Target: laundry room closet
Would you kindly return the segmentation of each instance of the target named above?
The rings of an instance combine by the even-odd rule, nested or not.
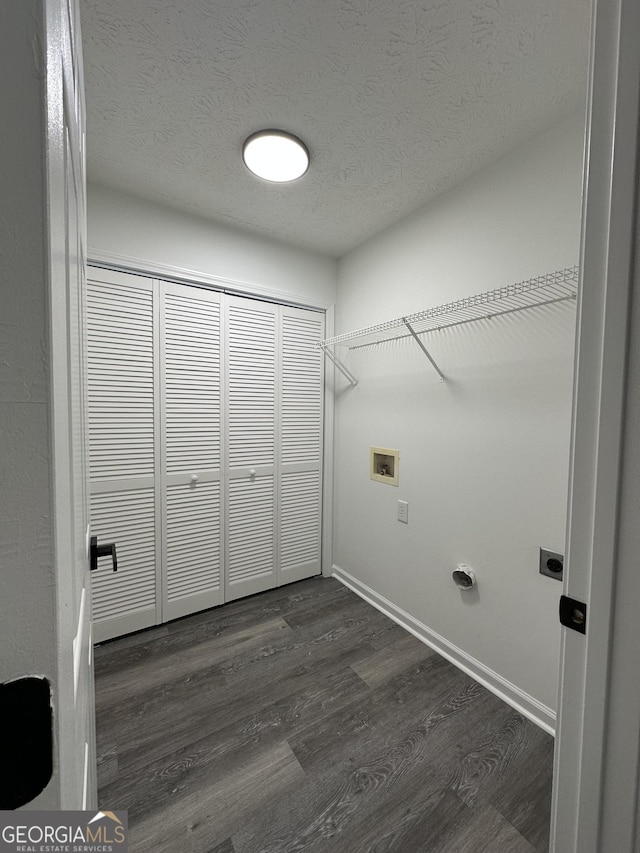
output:
[[[95,640],[104,640],[320,573],[321,553],[324,362],[316,343],[324,337],[324,312],[114,270],[90,268],[87,291],[91,528],[100,543],[115,543],[118,568],[112,554],[100,558],[92,580]]]
[[[402,338],[351,349],[330,345],[357,382],[357,387],[325,358],[321,571],[341,581],[549,731],[554,730],[560,630],[557,612],[561,584],[539,572],[540,549],[564,552],[576,299],[564,300],[419,335],[445,377],[443,382],[408,331]],[[207,281],[207,276],[246,285],[243,291],[268,301],[245,303],[286,315],[286,304],[318,309],[309,316],[326,318],[325,330],[314,331],[314,340],[329,340],[364,329],[578,265],[584,112],[578,110],[404,219],[337,259],[221,226],[106,187],[89,186],[89,256],[99,264],[147,270],[150,293],[162,277]],[[146,567],[149,603],[134,614],[149,625],[160,619],[152,596],[170,617],[223,601],[225,562],[236,558],[229,550],[236,528],[228,526],[231,490],[259,487],[265,470],[244,456],[233,469],[227,428],[221,420],[221,469],[215,459],[204,465],[184,451],[198,447],[200,432],[213,429],[191,419],[192,435],[176,442],[171,470],[150,469],[132,485],[146,493],[146,528],[127,510],[121,523],[141,537],[135,560]],[[131,594],[105,557],[94,580],[95,602],[127,601]],[[371,477],[370,455],[377,447],[397,452],[396,477],[380,481]],[[208,547],[220,548],[219,589],[198,574]],[[104,477],[93,485],[93,511],[99,513],[121,486]],[[451,576],[460,564],[474,571],[477,584],[469,591],[458,589]],[[195,355],[196,340],[181,339],[189,322],[175,327],[175,353]],[[237,297],[185,288],[196,299],[218,299],[222,317]],[[155,420],[156,443],[167,442],[169,424]],[[217,488],[228,506],[208,516]],[[189,313],[202,319],[216,309],[208,303]],[[220,333],[222,360],[228,357],[228,331]],[[91,334],[106,334],[99,311]],[[185,567],[170,589],[171,565]],[[273,468],[275,478],[284,476],[284,459]],[[166,562],[162,572],[153,571],[160,553]],[[147,417],[147,445],[151,442],[152,418]],[[228,394],[230,378],[221,380],[222,395]],[[192,572],[197,589],[186,595]],[[307,566],[318,557],[310,555],[299,562]]]

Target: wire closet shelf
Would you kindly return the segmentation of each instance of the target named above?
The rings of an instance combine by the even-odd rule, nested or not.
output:
[[[318,345],[333,362],[350,380],[353,385],[358,381],[345,369],[335,353],[329,347],[339,345],[352,350],[410,337],[414,338],[443,380],[443,375],[429,354],[419,336],[454,326],[538,307],[575,299],[577,293],[579,266],[572,266],[458,300],[361,329],[341,334],[321,341]]]

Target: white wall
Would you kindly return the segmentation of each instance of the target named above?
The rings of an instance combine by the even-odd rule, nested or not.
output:
[[[328,306],[335,302],[336,262],[330,258],[219,224],[101,186],[90,184],[88,190],[88,242],[90,259],[107,254],[142,260],[144,269],[154,272],[156,264],[250,285],[254,293],[269,290],[297,296],[302,303],[321,302]]]
[[[0,5],[0,75],[4,83],[0,90],[0,111],[4,128],[0,140],[0,240],[2,259],[0,286],[0,627],[0,683],[28,675],[45,675],[56,690],[56,583],[54,563],[51,481],[51,442],[47,265],[46,256],[43,91],[42,58],[33,47],[44,42],[41,3],[18,0]],[[57,808],[59,780],[56,775],[37,803],[40,808]]]
[[[451,647],[453,653],[480,674],[486,670],[516,698],[520,692],[549,709],[555,708],[560,630],[556,613],[562,584],[538,574],[538,547],[564,551],[575,308],[571,302],[432,333],[426,341],[448,380],[442,384],[412,340],[348,354],[346,361],[361,381],[354,390],[338,379],[334,559],[337,566],[405,612]],[[576,114],[339,261],[338,332],[347,331],[578,263],[584,117]],[[369,480],[368,451],[373,444],[401,450],[399,488]],[[471,564],[478,577],[477,591],[461,592],[454,585],[450,574],[459,561]],[[396,522],[396,499],[409,501],[409,525]],[[548,723],[553,717],[541,707],[540,718]]]

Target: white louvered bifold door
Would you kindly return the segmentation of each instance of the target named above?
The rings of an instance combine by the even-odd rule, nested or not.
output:
[[[161,299],[162,424],[163,470],[163,622],[219,604],[224,600],[221,568],[222,544],[221,503],[221,347],[220,294],[184,285],[164,283]]]
[[[100,641],[319,573],[322,492],[323,358],[315,344],[324,337],[324,314],[121,273],[92,270],[88,293],[89,406],[92,531],[102,543],[116,542],[119,566],[116,574],[105,557],[93,575],[95,636]]]
[[[279,422],[280,420],[277,584],[280,585],[319,574],[321,570],[321,536],[324,358],[316,343],[324,338],[324,315],[309,310],[281,307]]]
[[[156,567],[157,535],[156,469],[157,449],[155,418],[156,381],[154,327],[154,285],[150,279],[116,272],[90,269],[87,287],[87,324],[90,482],[91,492],[91,533],[103,544],[114,542],[117,548],[118,572],[113,572],[110,558],[100,558],[97,570],[92,573],[94,637],[97,642],[153,625],[160,621]]]
[[[228,296],[226,300],[226,341],[227,375],[225,421],[227,437],[225,474],[226,498],[225,601],[276,587],[276,511],[277,375],[276,367],[278,306],[247,299]]]

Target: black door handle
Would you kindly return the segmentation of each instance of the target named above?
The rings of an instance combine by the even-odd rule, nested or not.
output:
[[[112,543],[99,546],[97,542],[97,536],[92,536],[90,540],[90,570],[93,571],[98,568],[98,557],[111,556],[113,565],[113,572],[117,571],[117,560],[116,547],[115,543]]]

